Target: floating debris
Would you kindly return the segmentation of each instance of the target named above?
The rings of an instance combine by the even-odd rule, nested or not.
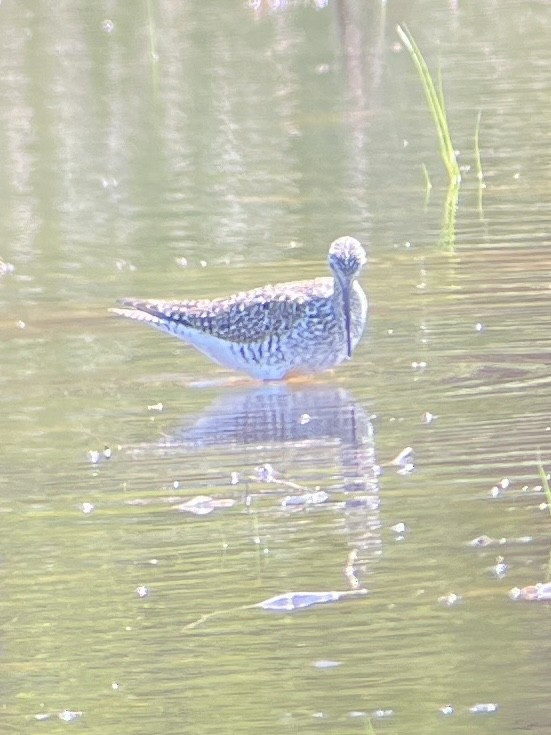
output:
[[[114,177],[102,177],[101,182],[102,188],[107,189],[118,188],[119,184],[119,180]],[[123,265],[126,262],[123,260],[116,261],[117,268],[122,261]]]
[[[87,456],[89,460],[92,464],[96,464],[99,462],[101,455],[99,454],[101,453],[96,450],[90,450],[87,452]]]
[[[392,531],[396,533],[397,535],[402,536],[408,531],[406,524],[402,522],[399,522],[394,525],[390,527]]]
[[[84,712],[79,711],[64,710],[58,713],[58,718],[65,722],[72,722],[82,717]]]
[[[470,713],[474,714],[478,714],[493,713],[497,711],[498,707],[497,703],[478,703],[468,708]]]
[[[94,504],[89,502],[83,502],[80,507],[83,514],[89,514],[93,512],[95,508]]]
[[[13,274],[15,271],[15,267],[10,263],[6,262],[0,257],[0,277]]]
[[[203,615],[184,626],[184,630],[191,630],[196,628],[212,618],[228,615],[238,610],[249,610],[257,608],[278,612],[289,612],[319,604],[335,602],[348,597],[359,597],[367,594],[367,589],[357,589],[359,590],[311,592],[301,592],[287,593],[273,597],[260,603],[244,605],[226,610],[216,610]]]
[[[422,422],[423,423],[428,425],[429,424],[433,422],[437,417],[431,413],[427,411],[423,413],[421,418]]]
[[[414,450],[408,446],[401,451],[391,462],[392,465],[399,467],[398,472],[400,474],[407,474],[411,472],[415,469],[414,458]]]
[[[491,497],[495,498],[501,495],[502,491],[507,489],[511,486],[511,481],[507,478],[503,478],[501,481],[491,488],[490,493]]]
[[[313,666],[318,669],[330,669],[338,667],[342,665],[342,661],[326,660],[319,660],[314,662],[313,661]]]
[[[250,480],[265,483],[273,483],[289,489],[298,491],[301,493],[310,493],[310,491],[305,487],[296,483],[282,478],[282,474],[275,469],[271,464],[267,463],[255,468],[255,475],[249,477]]]
[[[358,555],[358,550],[353,548],[348,555],[343,572],[352,590],[360,590],[360,582],[356,572],[356,563]]]
[[[442,596],[438,598],[438,603],[446,607],[450,607],[454,606],[462,601],[462,597],[453,593],[449,593],[448,595]]]
[[[139,585],[136,589],[135,591],[138,597],[141,598],[145,598],[149,596],[150,592],[149,588],[143,585]]]
[[[271,464],[267,463],[263,465],[255,468],[256,479],[261,482],[268,483],[273,482],[281,478],[281,474],[275,470]]]
[[[226,498],[220,499],[204,495],[200,495],[173,507],[177,511],[191,513],[197,515],[206,515],[218,509],[234,507],[236,499]]]
[[[495,577],[499,579],[503,579],[509,571],[509,565],[505,562],[504,557],[500,556],[496,557],[496,562],[495,566],[491,567],[491,571]]]
[[[127,271],[132,272],[136,271],[136,266],[124,259],[117,259],[115,262],[115,266],[118,271]],[[108,180],[103,178],[102,184],[103,188],[109,188],[118,186],[118,182],[114,179]]]
[[[329,493],[319,490],[318,491],[310,492],[299,495],[288,496],[282,500],[281,504],[283,508],[290,507],[303,507],[309,505],[318,505],[326,502],[329,498]]]
[[[521,588],[516,587],[511,589],[509,592],[509,597],[514,600],[531,601],[551,601],[551,582],[547,582],[545,583],[539,583]]]
[[[363,596],[367,594],[367,589],[356,589],[358,590],[338,591],[310,592],[298,592],[281,594],[264,601],[256,604],[255,607],[259,607],[266,610],[287,612],[309,607],[315,605],[339,601],[345,598]]]
[[[88,459],[91,464],[98,464],[101,460],[105,459],[107,460],[111,458],[112,454],[112,450],[108,445],[104,445],[104,448],[101,452],[97,450],[88,450],[87,455]]]
[[[454,707],[448,704],[443,706],[439,708],[439,710],[443,715],[448,716],[454,715],[455,713]]]
[[[235,485],[239,484],[240,480],[240,476],[238,472],[232,472],[230,476],[230,483],[231,485]]]
[[[528,536],[508,538],[504,537],[498,539],[494,539],[486,535],[482,535],[477,537],[466,543],[470,546],[479,548],[483,548],[492,545],[502,545],[514,543],[523,544],[531,543],[534,537]]]
[[[468,542],[468,546],[469,545],[473,547],[482,548],[490,545],[497,542],[490,537],[486,535],[482,535],[475,538]]]
[[[162,402],[157,402],[159,403],[149,405],[147,406],[147,410],[149,411],[153,411],[162,412],[164,407]]]

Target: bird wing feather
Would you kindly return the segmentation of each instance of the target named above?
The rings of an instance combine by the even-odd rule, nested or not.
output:
[[[138,319],[154,324],[153,319],[162,322],[168,320],[230,342],[255,342],[290,331],[297,322],[315,313],[321,302],[326,300],[333,294],[333,278],[320,278],[312,280],[270,285],[249,291],[235,294],[229,297],[210,300],[167,301],[127,298],[119,300],[124,309],[116,310],[116,313]]]

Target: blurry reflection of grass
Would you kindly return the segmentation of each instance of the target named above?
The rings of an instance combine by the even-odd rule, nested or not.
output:
[[[156,94],[158,89],[158,77],[159,67],[158,62],[159,58],[157,50],[157,40],[156,25],[151,0],[146,0],[147,25],[149,41],[149,58],[151,66],[151,79],[154,93]]]
[[[481,162],[481,158],[479,142],[479,138],[481,115],[481,111],[478,112],[474,138],[474,146],[476,169],[476,173],[478,181],[478,208],[480,219],[484,218],[483,217],[482,193],[486,185],[484,181],[484,175]]]
[[[549,484],[549,480],[542,462],[541,457],[538,456],[538,470],[544,492],[545,492],[546,500],[549,513],[551,514],[551,489]]]
[[[365,731],[367,735],[375,735],[375,730],[372,723],[371,718],[367,718]]]
[[[425,182],[425,209],[427,208],[430,196],[430,192],[432,188],[432,184],[430,178],[428,170],[425,164],[423,162],[422,166]]]
[[[551,489],[549,484],[549,480],[544,467],[544,466],[538,451],[538,471],[544,492],[545,493],[548,511],[551,515]],[[551,552],[550,554],[547,565],[546,580],[548,582],[551,578]]]

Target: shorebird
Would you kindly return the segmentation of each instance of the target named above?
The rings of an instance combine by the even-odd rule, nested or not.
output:
[[[179,301],[147,300],[124,298],[119,301],[121,308],[110,309],[113,313],[146,324],[183,340],[222,366],[246,373],[257,380],[280,380],[297,375],[315,373],[331,368],[350,358],[363,333],[367,315],[367,298],[357,279],[366,260],[366,253],[359,240],[345,235],[334,241],[329,248],[328,261],[333,276],[263,286],[223,298]]]

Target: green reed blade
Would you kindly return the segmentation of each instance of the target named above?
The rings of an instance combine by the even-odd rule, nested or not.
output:
[[[419,74],[433,120],[437,131],[441,156],[452,183],[458,183],[461,178],[453,144],[451,138],[446,114],[441,76],[439,73],[439,87],[437,91],[429,70],[425,61],[408,28],[397,25],[397,31],[402,42],[409,52]]]

